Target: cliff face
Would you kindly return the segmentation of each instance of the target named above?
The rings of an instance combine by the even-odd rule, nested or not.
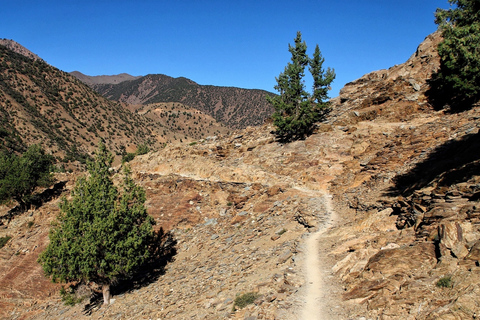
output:
[[[15,281],[0,287],[6,317],[43,318],[84,318],[239,319],[298,319],[311,295],[306,275],[312,267],[321,275],[321,291],[314,297],[316,311],[329,319],[470,319],[480,310],[479,191],[480,179],[478,153],[480,120],[478,107],[462,113],[453,114],[433,110],[427,99],[428,80],[438,68],[439,59],[435,51],[440,35],[432,34],[420,45],[417,51],[405,64],[374,72],[348,84],[334,102],[334,109],[325,123],[318,124],[316,132],[305,140],[282,145],[275,141],[270,124],[205,139],[190,145],[171,144],[159,151],[138,157],[131,163],[136,181],[147,190],[147,210],[162,228],[171,232],[177,252],[164,268],[152,276],[119,286],[114,294],[115,302],[107,308],[83,303],[72,308],[64,306],[56,298],[40,297],[29,292],[27,284],[15,291]],[[34,248],[31,239],[43,243],[54,213],[55,201],[14,218],[0,233],[14,235],[4,249],[0,274],[34,260],[40,248]],[[253,291],[259,295],[255,302],[240,310],[232,311],[236,295]],[[319,263],[313,267],[305,263],[309,251],[305,241],[313,236],[318,240]],[[30,272],[35,285],[47,283],[38,273]],[[17,280],[23,276],[36,267],[17,268]],[[35,229],[27,229],[29,219],[34,221]],[[45,287],[45,292],[54,292],[55,287]],[[70,182],[74,177],[61,176]]]

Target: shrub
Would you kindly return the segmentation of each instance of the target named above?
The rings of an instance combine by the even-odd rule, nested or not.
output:
[[[240,310],[241,309],[254,302],[259,296],[259,294],[257,293],[251,292],[243,294],[239,295],[238,294],[234,301],[233,310],[237,310],[236,309],[237,306]]]
[[[137,155],[142,155],[147,154],[150,150],[150,149],[147,144],[141,144],[137,146],[136,156]]]
[[[50,172],[54,162],[54,157],[48,154],[38,145],[32,145],[20,157],[14,154],[0,153],[0,203],[13,199],[17,201],[23,209],[25,208],[27,199],[30,196],[37,186],[47,187],[54,183],[54,179]]]
[[[69,306],[73,306],[78,303],[79,303],[84,299],[82,298],[77,298],[74,293],[72,288],[70,286],[67,290],[62,286],[60,290],[60,294],[62,302],[64,302],[65,305]]]
[[[436,282],[437,287],[445,288],[449,288],[453,287],[453,284],[451,276],[445,276],[441,278]]]
[[[130,162],[130,161],[134,159],[135,155],[135,153],[126,153],[122,158],[122,163]]]
[[[4,237],[0,237],[0,248],[3,248],[6,244],[12,237],[10,236],[6,236]]]

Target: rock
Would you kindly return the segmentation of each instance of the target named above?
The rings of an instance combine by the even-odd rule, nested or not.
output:
[[[370,273],[374,276],[381,275],[384,277],[401,274],[407,274],[414,271],[417,275],[428,272],[435,266],[436,262],[435,245],[428,243],[420,243],[409,246],[406,246],[398,248],[382,250],[370,258],[365,268],[366,272]]]
[[[439,229],[438,233],[440,238],[440,242],[454,254],[457,258],[462,259],[469,253],[466,247],[466,244],[463,238],[463,232],[461,227],[458,222],[444,222],[439,225]]]
[[[473,246],[471,248],[469,252],[466,256],[465,259],[476,261],[480,262],[480,240],[477,240]]]

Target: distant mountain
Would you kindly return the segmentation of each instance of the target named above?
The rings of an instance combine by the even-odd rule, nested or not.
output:
[[[120,103],[107,100],[75,77],[52,66],[39,59],[26,58],[29,55],[19,54],[0,44],[0,150],[22,151],[29,145],[36,143],[40,144],[58,158],[68,160],[83,160],[86,154],[90,154],[95,150],[100,139],[104,140],[109,149],[118,154],[125,150],[129,152],[134,151],[137,145],[147,143],[153,148],[158,148],[165,142],[194,140],[209,135],[226,132],[226,128],[207,115],[180,105],[158,105],[150,111],[137,112]]]
[[[193,81],[183,77],[175,78],[160,74],[150,74],[137,79],[124,81],[116,84],[108,82],[90,84],[96,91],[109,99],[133,105],[172,102],[181,103],[210,115],[218,121],[223,123],[232,128],[243,128],[262,124],[273,112],[272,106],[267,102],[265,96],[274,94],[263,90],[238,88],[234,87],[224,87],[208,85],[200,85]],[[87,83],[92,83],[93,79],[81,80]]]
[[[126,73],[115,75],[110,75],[90,76],[86,75],[78,71],[69,72],[81,81],[85,83],[90,86],[101,84],[116,84],[120,83],[124,81],[133,80],[141,78],[141,76],[133,76]]]

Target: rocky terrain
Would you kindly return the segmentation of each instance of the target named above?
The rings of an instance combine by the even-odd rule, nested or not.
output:
[[[160,227],[169,232],[176,254],[161,267],[131,282],[118,284],[112,305],[102,306],[86,299],[73,307],[65,306],[58,295],[59,286],[51,284],[41,274],[36,258],[45,245],[46,233],[58,210],[56,199],[28,213],[12,217],[3,216],[0,237],[8,235],[12,237],[0,251],[2,262],[0,266],[0,316],[9,319],[361,319],[474,319],[480,314],[480,249],[478,156],[480,119],[478,106],[461,113],[433,109],[428,102],[428,80],[438,68],[439,60],[435,48],[441,37],[435,33],[427,37],[405,64],[374,72],[346,85],[333,103],[333,110],[325,123],[318,124],[316,132],[305,140],[286,144],[276,142],[269,124],[198,140],[195,144],[171,144],[158,151],[138,157],[131,163],[135,178],[147,191],[147,209]],[[235,307],[236,296],[254,292],[256,301],[243,308]],[[64,195],[73,185],[75,176],[64,174],[57,179],[65,182]]]

